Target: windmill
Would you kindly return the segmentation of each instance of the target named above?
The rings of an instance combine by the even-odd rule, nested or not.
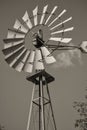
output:
[[[33,129],[42,130],[51,130],[49,123],[50,124],[52,125],[52,129],[57,130],[57,129],[54,116],[53,109],[50,96],[48,84],[55,80],[55,78],[48,73],[46,72],[45,68],[46,64],[51,64],[56,62],[56,60],[53,55],[54,51],[60,50],[64,50],[79,49],[83,52],[87,52],[87,43],[86,41],[82,42],[79,46],[68,44],[71,42],[72,38],[66,38],[64,37],[65,33],[72,31],[74,27],[65,28],[65,24],[72,20],[72,16],[64,20],[61,19],[66,12],[65,8],[63,11],[61,11],[56,17],[56,11],[58,7],[56,5],[49,13],[48,9],[48,5],[45,5],[41,13],[39,13],[37,5],[34,10],[32,12],[33,16],[29,16],[27,10],[25,13],[23,17],[21,22],[17,19],[14,24],[13,29],[8,29],[7,38],[3,40],[4,42],[4,47],[3,52],[5,56],[5,60],[9,65],[11,67],[20,72],[22,71],[30,73],[35,72],[33,75],[27,77],[26,79],[34,84],[33,87],[31,102],[27,126],[27,130]],[[31,35],[32,43],[30,43],[34,46],[29,49],[28,50],[25,46],[27,34]],[[45,40],[44,35],[48,35],[47,31],[46,34],[44,33],[44,29],[45,27],[48,31],[49,29],[49,37],[48,36]],[[31,48],[35,47],[34,48],[34,49]]]

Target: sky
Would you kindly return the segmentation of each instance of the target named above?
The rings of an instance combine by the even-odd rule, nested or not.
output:
[[[87,0],[32,0],[0,0],[0,123],[5,126],[5,130],[22,130],[26,129],[28,114],[30,104],[32,89],[32,83],[31,83],[26,80],[26,76],[27,74],[23,72],[20,73],[9,67],[7,63],[5,62],[4,57],[2,50],[4,46],[3,39],[6,38],[7,30],[8,28],[12,28],[16,18],[21,18],[25,12],[27,10],[30,15],[32,11],[36,6],[37,5],[41,8],[43,8],[47,3],[51,9],[52,8],[56,5],[62,10],[65,9],[67,10],[67,17],[71,16],[73,17],[72,24],[75,28],[71,34],[70,34],[72,38],[73,38],[72,43],[76,45],[80,44],[83,41],[87,40]],[[73,102],[75,101],[79,101],[84,100],[85,89],[87,86],[87,55],[76,51],[74,52],[71,51],[67,52],[56,52],[55,56],[58,62],[54,65],[47,66],[46,71],[55,77],[55,81],[49,85],[54,112],[55,118],[58,130],[75,130],[74,125],[75,121],[78,117],[78,115],[75,111],[73,107]]]

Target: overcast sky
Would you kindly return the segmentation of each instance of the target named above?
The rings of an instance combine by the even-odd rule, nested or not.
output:
[[[22,72],[20,73],[9,67],[7,63],[4,60],[4,56],[2,52],[3,47],[4,45],[3,40],[6,36],[8,28],[12,28],[12,24],[13,25],[16,18],[21,18],[25,12],[27,10],[31,15],[31,12],[38,4],[40,8],[43,8],[47,3],[51,9],[52,8],[56,5],[60,7],[61,10],[66,8],[67,12],[67,19],[70,15],[71,16],[73,17],[72,24],[75,28],[71,34],[72,39],[73,37],[72,43],[76,44],[76,45],[81,43],[81,41],[87,40],[87,0],[0,0],[0,123],[4,125],[6,129],[7,130],[22,130],[26,129],[28,114],[30,103],[32,88],[32,83],[28,82],[26,79],[26,73]],[[74,125],[75,120],[78,116],[72,106],[73,106],[73,102],[76,100],[84,100],[85,88],[86,86],[87,88],[87,55],[79,52],[59,52],[55,54],[55,55],[57,59],[57,63],[58,64],[49,66],[46,70],[52,75],[55,77],[55,82],[53,82],[50,86],[50,91],[53,104],[53,107],[56,121],[57,127],[58,130],[75,130]],[[59,58],[62,57],[67,60],[63,61]]]

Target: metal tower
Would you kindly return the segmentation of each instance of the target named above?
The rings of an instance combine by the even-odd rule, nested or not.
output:
[[[37,73],[30,77],[27,77],[27,80],[33,82],[34,84],[33,89],[31,102],[29,116],[28,121],[27,130],[31,129],[33,130],[35,126],[35,129],[42,130],[50,130],[48,129],[52,130],[51,129],[57,130],[54,116],[51,100],[48,84],[52,82],[53,80],[54,82],[54,77],[53,77],[44,70],[42,71],[41,71]],[[52,123],[50,126],[49,123],[51,123],[50,120],[52,121]],[[36,118],[35,116],[36,114]]]

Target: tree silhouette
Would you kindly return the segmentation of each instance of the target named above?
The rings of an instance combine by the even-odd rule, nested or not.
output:
[[[87,130],[87,102],[83,101],[85,102],[79,102],[75,101],[74,104],[74,106],[73,106],[77,112],[78,112],[80,117],[78,117],[80,118],[76,120],[75,123],[75,127],[77,127],[81,130]],[[86,94],[85,99],[87,99],[87,95]]]

